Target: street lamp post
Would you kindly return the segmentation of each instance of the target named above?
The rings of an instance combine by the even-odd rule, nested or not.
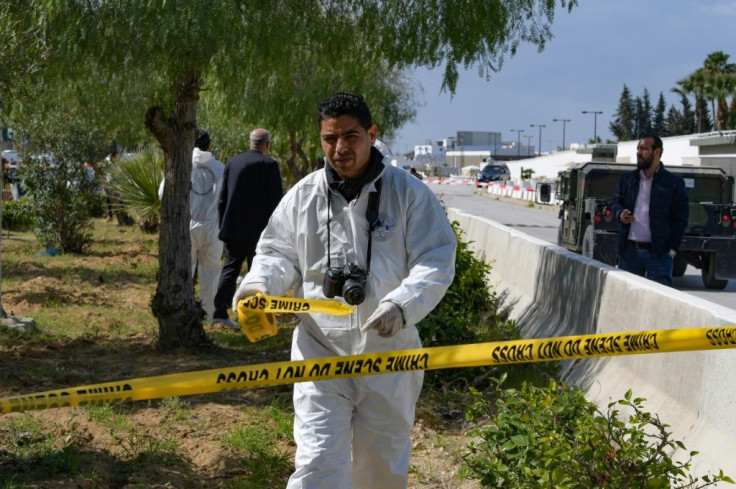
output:
[[[566,123],[572,121],[569,119],[556,119],[556,118],[552,120],[555,122],[562,122],[563,126],[562,144],[562,148],[563,152],[566,148],[565,143],[565,129]]]
[[[538,127],[539,129],[539,134],[538,145],[539,143],[538,151],[538,155],[541,156],[542,151],[541,138],[542,132],[542,128],[546,127],[546,125],[540,124],[530,124],[530,127]]]
[[[582,114],[593,114],[594,116],[594,133],[593,144],[597,144],[597,115],[604,113],[601,111],[588,111],[584,110],[583,112],[582,110]]]
[[[524,136],[527,140],[527,156],[531,156],[531,145],[530,147],[531,139],[534,137],[531,135],[526,135]]]
[[[520,159],[520,137],[521,132],[524,132],[524,130],[518,129],[514,129],[510,130],[513,132],[517,132],[517,159]]]

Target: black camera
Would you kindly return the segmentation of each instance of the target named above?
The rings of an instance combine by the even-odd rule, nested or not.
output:
[[[342,296],[349,305],[359,305],[365,300],[365,289],[368,273],[357,265],[349,264],[344,267],[332,267],[328,268],[325,274],[323,284],[323,294],[328,298],[333,298],[337,296]]]

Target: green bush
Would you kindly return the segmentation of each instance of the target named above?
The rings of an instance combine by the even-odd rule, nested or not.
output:
[[[693,489],[707,487],[721,481],[733,483],[722,471],[717,475],[695,478],[687,473],[692,459],[698,452],[689,452],[688,461],[673,461],[670,455],[675,449],[686,450],[681,442],[673,439],[665,424],[656,416],[643,410],[644,399],[632,397],[630,390],[623,399],[609,404],[604,414],[594,404],[586,400],[581,390],[553,382],[546,387],[536,387],[524,382],[519,389],[500,389],[505,377],[495,380],[497,398],[494,404],[481,393],[472,391],[476,399],[467,412],[468,420],[476,421],[482,417],[490,417],[490,423],[471,432],[469,436],[477,439],[469,444],[463,457],[472,476],[478,479],[483,487],[524,489],[549,488],[562,489],[606,487],[618,489],[634,488],[647,489],[664,488]]]
[[[494,320],[495,308],[495,294],[490,292],[486,278],[491,269],[491,265],[476,257],[470,246],[470,242],[465,241],[458,222],[452,221],[452,226],[458,242],[456,254],[455,277],[445,296],[431,313],[417,325],[424,346],[429,347],[473,343],[481,340],[483,328],[481,324],[489,316]]]
[[[35,224],[32,209],[31,199],[28,195],[16,200],[10,200],[2,203],[2,228],[11,231],[27,231],[32,230]]]
[[[107,208],[106,196],[101,192],[90,196],[88,201],[87,208],[88,213],[92,217],[99,218],[105,216]]]
[[[41,117],[30,120],[22,127],[31,142],[24,150],[24,159],[19,171],[22,182],[32,197],[31,206],[36,226],[34,231],[40,243],[47,248],[54,248],[63,253],[83,253],[92,240],[92,228],[90,202],[102,191],[89,169],[105,154],[107,147],[99,128],[85,126],[85,122],[61,111],[50,110]]]
[[[154,149],[147,149],[121,161],[115,160],[109,163],[106,168],[108,180],[105,184],[106,188],[115,195],[122,210],[135,216],[142,230],[149,232],[156,232],[158,227],[160,208],[160,200],[158,194],[158,189],[163,178],[164,156],[161,150]]]
[[[424,347],[443,346],[515,339],[520,338],[514,321],[504,320],[497,315],[497,296],[490,288],[487,282],[487,277],[491,269],[491,265],[478,257],[470,247],[471,242],[465,240],[458,222],[452,221],[452,226],[457,239],[455,277],[447,292],[436,308],[423,320],[417,326]],[[498,375],[504,372],[512,373],[513,379],[523,379],[532,378],[538,381],[557,368],[555,364],[544,363],[531,366],[527,364],[496,367],[484,367],[427,371],[424,382],[429,385],[441,386],[447,394],[449,384],[456,384],[453,390],[457,393],[466,391],[466,386],[479,384],[491,375]]]

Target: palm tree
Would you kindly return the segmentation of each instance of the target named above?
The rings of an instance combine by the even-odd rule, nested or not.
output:
[[[732,73],[719,73],[708,77],[708,93],[712,96],[714,101],[717,102],[716,108],[713,113],[715,120],[715,125],[717,130],[721,131],[726,129],[727,122],[729,118],[729,106],[726,98],[734,93],[734,82],[736,78]]]
[[[730,79],[732,74],[736,73],[736,64],[732,63],[728,63],[729,55],[721,51],[717,51],[708,55],[701,69],[704,79],[704,94],[711,103],[711,113],[715,119],[714,122],[717,130],[725,130],[728,119],[728,104],[726,99],[731,91],[730,86],[732,82]]]
[[[707,105],[703,103],[705,99],[705,91],[706,83],[702,67],[685,78],[677,81],[677,87],[671,90],[682,95],[693,95],[695,102],[694,107],[696,122],[695,130],[699,133],[710,130],[709,124],[706,123],[708,116],[708,110]]]

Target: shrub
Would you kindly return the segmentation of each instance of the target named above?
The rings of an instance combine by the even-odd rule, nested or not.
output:
[[[20,172],[21,179],[32,198],[30,202],[36,226],[34,231],[40,243],[47,248],[55,248],[62,252],[82,253],[92,240],[92,227],[89,203],[99,194],[101,189],[89,168],[93,167],[107,149],[101,131],[62,111],[50,110],[41,117],[32,118],[22,127],[32,142],[24,148],[25,154],[36,153],[33,157],[24,157]]]
[[[31,206],[36,225],[34,231],[40,243],[47,248],[55,248],[62,252],[71,252],[82,253],[91,241],[91,218],[88,207],[89,198],[98,192],[95,180],[90,180],[81,165],[62,156],[58,156],[52,166],[41,160],[30,160],[24,163],[22,173],[25,184],[32,196]]]
[[[32,209],[31,200],[31,196],[25,196],[17,200],[10,200],[2,203],[2,228],[11,231],[27,231],[33,228],[35,224]]]
[[[119,161],[115,160],[109,163],[107,170],[108,177],[105,186],[119,199],[122,210],[135,216],[142,230],[149,232],[156,232],[158,227],[160,208],[160,200],[158,194],[158,189],[163,177],[164,156],[160,150],[147,149],[137,153],[130,158]]]
[[[581,390],[553,382],[546,387],[536,387],[524,382],[520,389],[501,389],[503,377],[496,381],[497,400],[492,404],[478,391],[472,391],[477,400],[468,409],[467,418],[473,421],[489,415],[490,423],[471,432],[469,436],[478,438],[469,444],[463,457],[472,476],[478,479],[483,487],[527,489],[552,487],[560,489],[608,487],[617,489],[636,488],[703,488],[721,481],[733,483],[722,471],[717,475],[695,478],[687,473],[692,459],[698,452],[689,452],[689,459],[679,463],[669,456],[676,448],[686,450],[681,441],[673,440],[666,424],[657,417],[643,410],[643,398],[633,398],[630,390],[623,399],[609,404],[605,414],[585,398]],[[626,414],[618,410],[621,406]]]
[[[99,218],[105,215],[107,206],[106,201],[106,196],[101,192],[90,196],[87,207],[88,212],[91,217]]]
[[[515,322],[502,319],[496,314],[497,296],[490,289],[486,279],[492,266],[478,257],[470,247],[471,242],[465,240],[458,222],[452,221],[452,226],[457,239],[455,277],[447,292],[436,308],[423,320],[417,326],[424,347],[442,346],[514,339],[519,337]],[[491,375],[497,375],[503,372],[512,372],[514,378],[541,378],[540,373],[548,376],[548,372],[538,372],[540,368],[550,370],[547,363],[530,366],[526,364],[495,367],[484,367],[427,371],[424,382],[431,386],[441,384],[443,391],[447,392],[451,383],[458,384],[452,389],[457,393],[466,391],[466,385],[477,385]],[[551,370],[557,368],[555,363]]]
[[[495,294],[490,293],[486,278],[492,267],[488,263],[476,257],[474,252],[470,248],[470,242],[464,240],[458,221],[452,221],[452,226],[458,242],[456,254],[455,277],[447,292],[436,308],[423,320],[417,326],[424,346],[428,347],[472,343],[479,341],[481,337],[481,322],[486,316],[494,314]]]

